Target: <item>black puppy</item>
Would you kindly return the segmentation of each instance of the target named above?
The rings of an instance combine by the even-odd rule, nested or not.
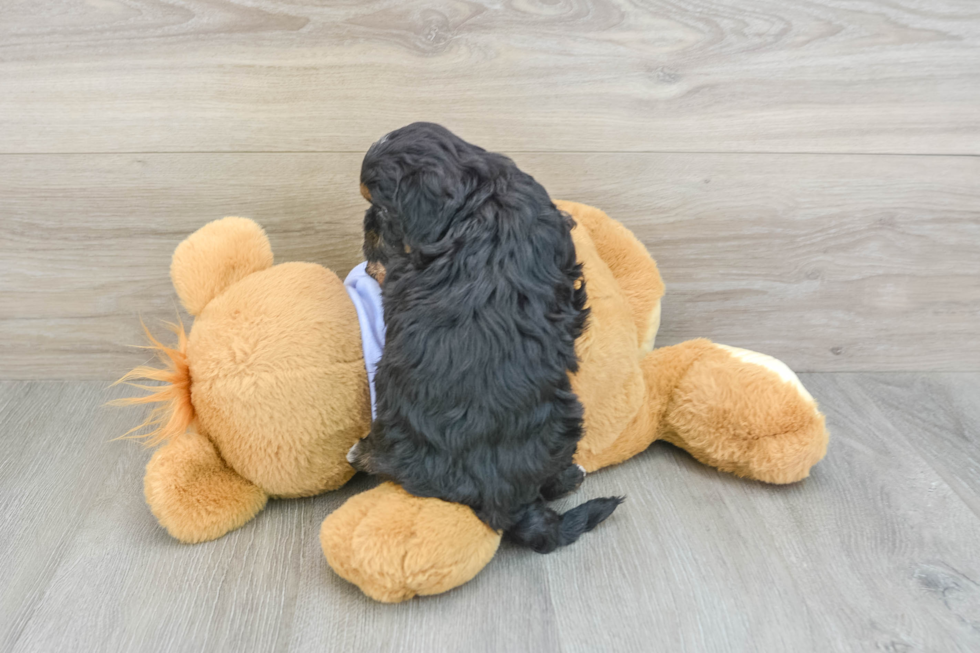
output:
[[[570,386],[569,374],[578,368],[573,344],[587,322],[586,290],[570,233],[574,221],[555,207],[544,188],[507,158],[467,143],[439,125],[417,122],[388,134],[369,149],[362,164],[361,191],[373,206],[366,212],[364,252],[371,272],[382,276],[386,344],[376,374],[377,417],[368,436],[352,449],[349,459],[356,468],[393,479],[412,494],[470,505],[480,519],[519,543],[545,553],[572,542],[610,515],[622,499],[613,497],[591,500],[560,516],[543,503],[577,488],[585,474],[572,460],[582,433],[583,408]]]

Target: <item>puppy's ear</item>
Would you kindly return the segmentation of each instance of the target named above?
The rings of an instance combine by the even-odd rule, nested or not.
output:
[[[458,171],[450,167],[446,169],[423,169],[401,180],[396,198],[397,209],[406,245],[417,246],[430,244],[439,240],[447,233],[456,214],[465,200],[465,187]]]

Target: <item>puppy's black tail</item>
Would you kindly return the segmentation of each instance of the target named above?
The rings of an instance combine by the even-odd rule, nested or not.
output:
[[[623,502],[624,497],[608,497],[590,500],[561,515],[546,506],[542,499],[523,507],[516,524],[506,531],[507,538],[521,545],[529,547],[540,553],[549,553],[561,546],[565,546],[574,542],[583,534],[591,530],[612,514],[618,505]]]

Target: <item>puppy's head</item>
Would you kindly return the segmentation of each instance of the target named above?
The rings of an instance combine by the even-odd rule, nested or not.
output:
[[[363,159],[361,174],[361,193],[372,204],[365,215],[365,234],[364,253],[368,261],[386,265],[392,256],[440,241],[466,212],[465,207],[474,194],[510,162],[506,157],[490,153],[461,139],[442,126],[431,123],[418,122],[393,131],[372,145]]]

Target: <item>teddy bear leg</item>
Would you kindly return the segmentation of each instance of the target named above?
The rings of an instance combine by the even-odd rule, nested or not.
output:
[[[147,465],[144,480],[144,493],[150,509],[161,525],[175,538],[186,543],[196,543],[218,538],[250,521],[265,505],[268,497],[264,491],[229,468],[208,438],[192,429],[166,443],[155,452]]]
[[[668,439],[662,427],[675,390],[690,368],[703,355],[715,346],[708,340],[693,340],[674,346],[657,349],[643,357],[636,373],[638,378],[635,384],[629,391],[639,394],[636,404],[631,403],[632,417],[614,436],[603,439],[596,438],[595,433],[587,434],[588,442],[583,438],[576,453],[575,461],[590,473],[605,467],[621,463],[644,451],[657,439]]]
[[[485,525],[468,507],[432,498],[416,498],[399,486],[388,482],[352,498],[325,519],[320,532],[321,545],[328,563],[338,575],[356,585],[368,596],[382,602],[400,602],[416,596],[442,593],[470,581],[494,556],[502,535]]]
[[[766,355],[716,344],[706,340],[696,340],[657,350],[644,359],[644,371],[651,394],[650,402],[660,412],[656,436],[685,449],[701,462],[736,475],[772,483],[790,483],[806,478],[812,466],[825,456],[828,439],[824,418],[812,397],[784,363]]]

